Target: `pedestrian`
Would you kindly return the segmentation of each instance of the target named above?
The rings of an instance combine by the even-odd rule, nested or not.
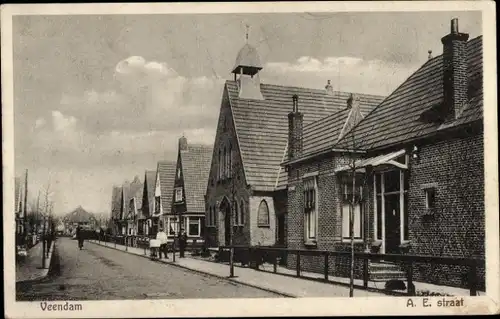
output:
[[[163,228],[160,228],[159,231],[156,236],[156,239],[160,241],[159,256],[160,260],[163,252],[165,259],[168,259],[167,250],[167,246],[168,238]]]
[[[184,258],[184,255],[187,243],[187,236],[184,230],[185,229],[181,229],[180,235],[179,237],[179,241],[180,257],[183,258]]]
[[[84,240],[84,234],[82,229],[79,225],[76,229],[76,237],[78,241],[78,245],[80,250],[83,248]]]

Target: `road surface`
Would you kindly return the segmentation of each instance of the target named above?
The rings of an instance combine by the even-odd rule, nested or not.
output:
[[[16,292],[18,301],[65,300],[105,300],[195,298],[242,298],[281,297],[266,291],[238,284],[225,280],[196,273],[173,266],[157,262],[144,258],[86,242],[83,250],[79,251],[76,241],[65,237],[57,239],[56,250],[56,265],[54,273],[39,283],[19,285]]]

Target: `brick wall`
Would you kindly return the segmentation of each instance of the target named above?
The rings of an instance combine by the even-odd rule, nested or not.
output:
[[[351,158],[340,155],[332,155],[313,162],[306,163],[289,168],[288,193],[288,223],[287,244],[289,248],[294,249],[343,251],[350,251],[350,241],[342,241],[342,218],[340,206],[341,195],[334,169],[347,164]],[[317,206],[318,211],[317,246],[305,246],[302,178],[305,174],[318,171],[317,180],[318,201]],[[349,272],[345,270],[350,268],[349,258],[330,257],[329,264],[329,274],[349,277]],[[324,256],[301,256],[301,267],[303,271],[324,272]],[[287,260],[287,267],[294,269],[296,265],[296,254],[290,254]],[[356,277],[362,278],[362,261],[356,261]],[[365,247],[363,240],[355,242],[355,249],[362,252]],[[368,232],[368,223],[364,222],[366,230]]]
[[[250,229],[251,245],[262,245],[266,246],[275,244],[276,232],[275,234],[276,226],[276,220],[274,200],[271,192],[269,196],[251,196],[249,200],[250,205],[249,210],[250,208]],[[269,225],[264,227],[258,225],[258,213],[259,207],[262,201],[265,201],[267,204],[269,212]]]
[[[458,137],[450,140],[433,143],[420,148],[419,160],[411,165],[409,207],[409,229],[412,246],[411,253],[440,256],[467,257],[484,258],[485,254],[484,175],[484,150],[482,133],[471,136]],[[416,266],[416,275],[418,280],[462,286],[467,283],[463,281],[465,269],[460,267],[436,266],[422,264]],[[435,187],[436,195],[436,210],[426,213],[424,187]],[[481,267],[480,279],[484,282],[484,268]]]

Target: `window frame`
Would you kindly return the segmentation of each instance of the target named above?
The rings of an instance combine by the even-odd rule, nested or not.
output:
[[[350,226],[349,213],[351,205],[351,202],[347,201],[342,201],[341,213],[342,217],[342,241],[350,241],[350,230],[351,232]],[[359,236],[356,236],[356,222],[353,226],[354,230],[354,241],[364,241],[364,219],[363,206],[361,202],[358,202],[351,206],[354,208],[354,221],[356,221],[357,213],[359,216]],[[347,229],[348,233],[346,235],[344,231],[344,226],[347,221]],[[343,209],[347,206],[347,215],[345,210]]]
[[[303,198],[304,232],[304,240],[307,245],[316,245],[319,237],[318,230],[318,193],[317,176],[310,176],[302,180],[304,187],[302,194]],[[314,236],[311,236],[310,231],[311,229],[310,220],[314,220]],[[306,184],[312,181],[312,188],[306,189]],[[308,207],[306,200],[312,200],[312,206]],[[311,214],[312,216],[313,219],[311,219]]]
[[[246,207],[245,202],[243,199],[241,199],[240,204],[240,226],[244,226],[245,225],[245,221],[244,219],[246,215],[244,214],[246,213],[245,208]]]
[[[176,187],[174,190],[174,201],[177,203],[183,202],[183,188],[181,185],[180,187]],[[180,196],[180,200],[179,198]]]
[[[270,215],[269,206],[266,200],[264,199],[262,199],[259,204],[257,214],[257,226],[260,228],[269,228],[270,226]],[[260,214],[261,210],[261,206],[264,204],[265,205],[267,212],[267,223],[262,223],[259,219]]]
[[[202,229],[201,222],[202,224],[201,216],[185,216],[184,219],[184,226],[187,231],[186,232],[187,236],[190,237],[201,237],[201,227]],[[191,230],[190,228],[191,224],[190,224],[192,220],[197,220],[198,230],[197,234],[195,235],[191,234],[190,231]]]

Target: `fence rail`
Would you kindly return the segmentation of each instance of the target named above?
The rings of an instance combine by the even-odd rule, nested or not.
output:
[[[354,252],[354,259],[363,261],[362,272],[363,284],[364,288],[368,288],[369,274],[369,262],[385,261],[398,262],[404,267],[408,287],[407,294],[410,296],[415,296],[415,291],[413,283],[414,264],[419,263],[460,266],[468,267],[467,282],[471,297],[477,295],[478,279],[478,268],[484,265],[484,259],[421,255],[399,254],[380,254],[374,253]],[[278,259],[291,254],[296,256],[296,277],[302,277],[301,260],[301,256],[314,256],[324,258],[324,280],[328,281],[329,275],[329,271],[330,257],[342,257],[350,260],[351,256],[351,251],[341,251],[311,250],[255,246],[219,246],[219,253],[233,249],[237,259],[243,260],[246,259],[251,267],[258,270],[261,263],[265,261],[269,262],[273,264],[273,272],[277,274]]]

